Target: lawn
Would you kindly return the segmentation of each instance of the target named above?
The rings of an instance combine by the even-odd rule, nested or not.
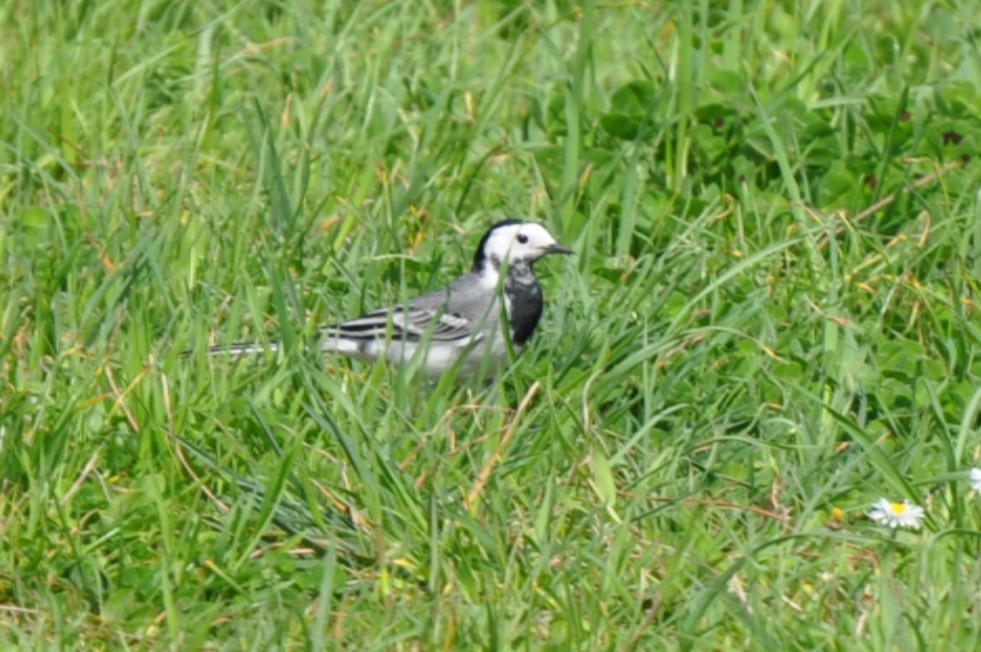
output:
[[[703,2],[179,0],[13,0],[0,6],[0,648],[701,650],[974,649],[981,634],[981,501],[968,476],[981,458],[981,4],[970,1],[836,0]],[[467,270],[482,232],[504,216],[540,220],[577,254],[538,265],[547,304],[538,332],[507,373],[486,386],[448,376],[429,384],[417,368],[357,363],[312,351],[318,327],[440,286]],[[280,341],[284,351],[236,359],[205,355],[209,344]],[[869,517],[882,497],[895,509],[924,508],[921,527],[890,527]]]

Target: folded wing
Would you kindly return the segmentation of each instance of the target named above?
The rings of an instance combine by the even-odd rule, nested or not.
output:
[[[356,319],[324,328],[322,333],[328,337],[362,341],[386,340],[390,336],[393,341],[418,342],[428,337],[433,341],[456,341],[470,338],[474,335],[475,325],[472,320],[458,313],[411,307],[407,309],[380,310]]]

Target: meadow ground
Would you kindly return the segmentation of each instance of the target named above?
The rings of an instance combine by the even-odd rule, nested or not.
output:
[[[972,1],[863,0],[694,2],[440,1],[13,0],[0,5],[0,115],[0,647],[414,649],[973,649],[981,633],[981,503],[967,476],[981,458],[981,322],[978,303],[981,274],[981,5]],[[305,351],[320,325],[435,287],[465,270],[483,229],[504,215],[540,219],[579,253],[539,266],[549,303],[540,330],[508,375],[488,387],[428,386],[413,370],[354,364]],[[233,362],[180,352],[247,338],[284,341],[286,352]],[[893,529],[868,517],[877,499],[923,506],[922,527]]]

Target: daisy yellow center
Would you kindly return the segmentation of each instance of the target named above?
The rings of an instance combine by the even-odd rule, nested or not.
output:
[[[892,503],[891,506],[892,511],[896,514],[899,515],[905,514],[907,511],[906,505],[899,503]]]

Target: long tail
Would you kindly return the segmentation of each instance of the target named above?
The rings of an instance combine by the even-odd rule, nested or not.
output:
[[[321,335],[327,335],[319,347],[321,351],[335,353],[357,357],[371,356],[365,349],[376,343],[370,340],[362,340],[346,337],[336,331],[334,326],[322,328]],[[219,356],[224,355],[235,356],[255,354],[265,352],[277,352],[280,348],[280,342],[273,341],[265,344],[253,342],[235,343],[228,345],[216,345],[208,348],[208,356]],[[186,357],[195,353],[194,349],[181,352]]]
[[[280,346],[278,342],[271,342],[267,344],[251,343],[237,343],[229,345],[218,345],[209,347],[208,352],[210,356],[227,355],[235,356],[259,353],[266,351],[274,352],[279,350]],[[190,354],[192,351],[186,351],[185,355]]]

